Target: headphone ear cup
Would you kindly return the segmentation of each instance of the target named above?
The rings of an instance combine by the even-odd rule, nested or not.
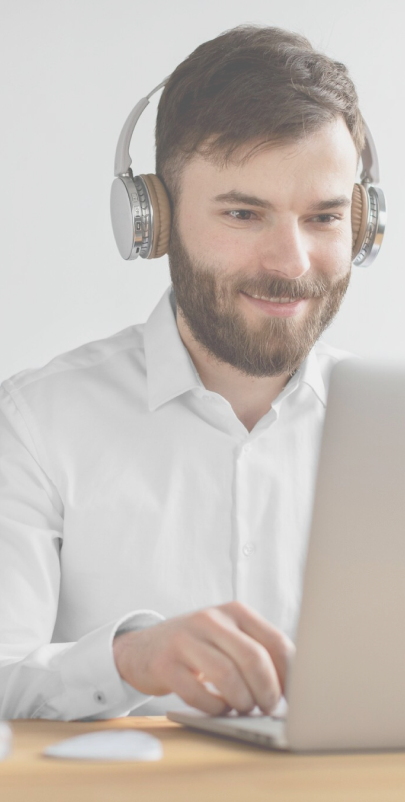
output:
[[[352,253],[352,260],[354,260],[359,253],[365,240],[366,235],[369,210],[369,200],[366,190],[362,184],[356,183],[353,187],[351,213],[352,237],[353,246]]]
[[[153,214],[153,238],[152,247],[148,259],[159,258],[167,252],[169,244],[171,227],[171,210],[170,203],[167,192],[161,180],[154,174],[144,174],[140,176],[146,184],[150,198]]]

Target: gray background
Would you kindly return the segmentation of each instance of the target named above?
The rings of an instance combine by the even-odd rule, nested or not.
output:
[[[389,224],[381,255],[370,269],[355,268],[351,286],[338,318],[324,336],[329,343],[368,356],[403,358],[405,354],[404,319],[405,271],[403,266],[401,213],[403,120],[404,114],[403,65],[405,5],[400,2],[304,0],[220,0],[197,3],[192,0],[157,0],[148,3],[137,0],[0,0],[0,71],[2,115],[0,165],[0,201],[1,205],[0,380],[24,368],[43,364],[54,355],[145,320],[169,282],[167,260],[124,262],[116,251],[109,220],[109,196],[115,148],[120,129],[130,109],[200,43],[244,21],[284,27],[308,35],[314,46],[348,65],[359,92],[362,111],[375,137],[380,160],[381,182],[389,201]],[[136,172],[154,171],[153,133],[158,96],[154,97],[136,129],[132,147],[133,167]]]

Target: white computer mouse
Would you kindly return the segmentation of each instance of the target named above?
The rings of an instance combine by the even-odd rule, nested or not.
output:
[[[46,756],[64,759],[141,761],[152,761],[161,759],[163,752],[161,742],[156,738],[148,734],[135,730],[113,730],[112,729],[88,733],[70,738],[57,743],[46,748],[42,753]]]
[[[0,721],[0,760],[6,757],[10,753],[12,744],[12,733],[10,728],[6,722]]]

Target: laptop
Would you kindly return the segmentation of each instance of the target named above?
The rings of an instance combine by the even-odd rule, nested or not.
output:
[[[286,716],[236,715],[213,717],[192,709],[168,713],[169,719],[199,730],[255,743],[271,748],[298,751],[399,749],[405,748],[405,366],[350,359],[337,363],[332,373],[319,462],[299,624],[296,637],[297,652],[288,674],[286,693],[288,704]]]

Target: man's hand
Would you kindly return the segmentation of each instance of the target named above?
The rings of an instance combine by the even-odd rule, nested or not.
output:
[[[212,715],[218,715],[232,709],[245,714],[257,706],[267,715],[274,709],[284,689],[288,662],[295,650],[292,642],[256,612],[239,602],[231,602],[224,605],[206,609],[172,619],[143,630],[119,635],[114,642],[114,658],[121,678],[144,694],[157,696],[174,692],[188,704]],[[219,693],[209,689],[205,683],[211,683]]]

